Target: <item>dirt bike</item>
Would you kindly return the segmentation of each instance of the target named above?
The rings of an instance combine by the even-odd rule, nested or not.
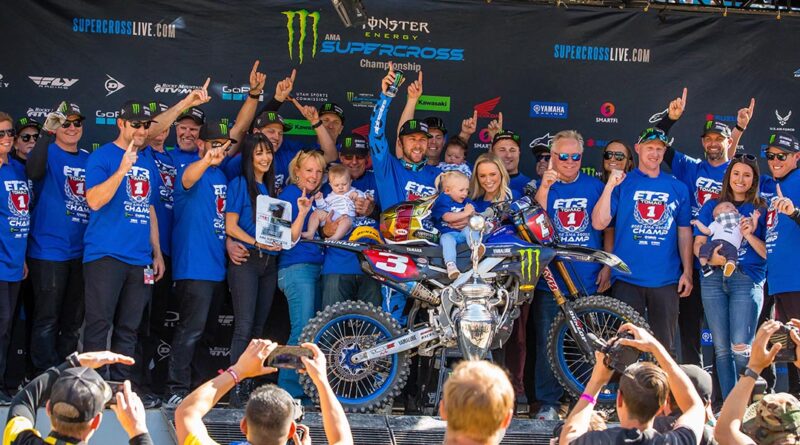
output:
[[[481,359],[508,341],[522,305],[531,301],[539,276],[543,277],[561,311],[550,326],[547,353],[555,376],[568,393],[575,398],[580,396],[591,374],[597,341],[612,338],[624,322],[647,327],[645,320],[631,307],[613,298],[587,294],[569,271],[571,261],[595,262],[629,274],[629,268],[615,255],[586,247],[559,245],[557,235],[546,211],[526,197],[516,201],[495,204],[483,214],[473,215],[469,220],[469,227],[481,236],[470,236],[467,245],[459,245],[457,264],[459,270],[468,270],[452,281],[448,278],[441,247],[432,245],[431,226],[426,223],[435,197],[399,204],[381,215],[381,239],[374,232],[368,238],[393,240],[395,244],[355,241],[358,229],[349,241],[339,240],[312,241],[330,248],[344,249],[356,253],[364,273],[410,298],[413,303],[403,328],[391,314],[366,302],[348,301],[336,303],[319,312],[304,328],[300,341],[315,342],[327,356],[329,382],[347,412],[376,412],[390,405],[407,382],[411,353],[430,357],[443,348],[458,348],[465,359]],[[598,398],[599,403],[614,403],[617,387],[607,385]],[[311,380],[303,375],[301,379],[306,393],[317,402],[318,398]],[[557,272],[566,285],[566,291],[561,289],[555,278]]]

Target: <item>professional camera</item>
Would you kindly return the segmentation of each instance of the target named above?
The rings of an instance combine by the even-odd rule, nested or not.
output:
[[[769,341],[770,345],[778,343],[782,345],[781,349],[778,353],[774,361],[777,363],[790,363],[797,360],[796,353],[796,343],[791,339],[790,332],[794,331],[796,333],[800,334],[800,330],[792,325],[782,323],[780,329],[771,336]]]
[[[622,345],[618,340],[623,339],[634,339],[633,335],[627,332],[621,332],[609,340],[601,350],[605,355],[604,364],[607,368],[612,369],[619,373],[623,373],[628,366],[638,361],[640,355],[640,351],[634,347]]]

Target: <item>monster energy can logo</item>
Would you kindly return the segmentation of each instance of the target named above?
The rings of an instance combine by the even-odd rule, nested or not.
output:
[[[297,16],[299,25],[299,38],[297,41],[297,46],[301,65],[304,59],[304,46],[307,33],[307,23],[309,16],[312,20],[311,29],[313,36],[312,57],[315,57],[317,51],[318,35],[318,25],[320,18],[320,13],[317,11],[311,13],[304,9],[296,11],[285,11],[281,12],[287,17],[288,44],[289,56],[293,61],[294,29],[294,17]]]
[[[540,270],[540,261],[539,263],[540,251],[537,249],[527,249],[518,250],[521,258],[521,275],[524,282],[532,282],[535,278],[539,276]],[[532,268],[535,261],[535,270]]]

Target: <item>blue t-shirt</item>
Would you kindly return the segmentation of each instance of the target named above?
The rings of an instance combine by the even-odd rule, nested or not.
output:
[[[777,195],[777,189],[776,185],[777,183],[771,176],[767,175],[761,175],[759,179],[759,192],[761,197],[768,203],[773,197]]]
[[[675,177],[686,185],[690,193],[690,200],[692,212],[692,217],[697,217],[700,208],[709,200],[718,198],[722,188],[722,183],[729,161],[722,164],[716,167],[712,166],[707,160],[702,160],[688,156],[676,150],[671,167],[672,173]]]
[[[631,268],[632,274],[623,274],[612,270],[612,283],[618,279],[638,286],[655,288],[677,283],[682,271],[678,243],[678,227],[690,227],[691,211],[688,191],[685,185],[673,176],[662,172],[655,178],[651,178],[637,168],[628,173],[624,181],[614,189],[611,199],[611,214],[615,219],[615,237],[614,252]]]
[[[152,247],[150,241],[150,206],[157,202],[157,182],[153,176],[156,169],[151,158],[140,154],[134,164],[120,183],[112,199],[101,208],[90,213],[89,223],[84,236],[85,247],[83,261],[85,263],[109,256],[128,264],[138,266],[145,266],[152,263]],[[87,191],[109,179],[119,168],[125,149],[111,142],[98,148],[89,156],[86,169],[86,185]]]
[[[357,254],[342,249],[334,248],[326,248],[322,270],[322,274],[342,274],[359,275],[363,274],[360,265]],[[374,198],[376,208],[380,210],[380,203],[377,196],[377,183],[373,171],[366,171],[360,178],[352,180],[352,187],[357,189]],[[356,216],[353,221],[351,233],[355,228],[363,226],[369,226],[379,229],[378,221],[370,217]],[[327,195],[331,190],[330,186],[326,184],[322,189],[323,195]]]
[[[187,165],[195,161],[199,158],[198,150],[196,149],[193,151],[184,151],[177,147],[169,153],[172,161],[172,165],[177,169],[183,168]]]
[[[187,166],[179,170],[174,191],[174,218],[175,224],[172,239],[172,260],[173,270],[172,275],[174,280],[196,280],[223,281],[225,277],[225,239],[226,235],[225,223],[226,200],[228,185],[224,173],[217,167],[209,167],[195,184],[188,190],[184,188],[181,182]]]
[[[173,191],[177,173],[177,170],[169,152],[160,153],[148,145],[142,153],[152,159],[155,166],[154,176],[157,178],[156,182],[158,186],[158,196],[154,204],[158,222],[160,247],[164,255],[171,256],[171,241],[173,229]]]
[[[532,180],[528,177],[520,172],[517,174],[510,177],[509,187],[512,191],[517,193],[520,197],[524,194],[523,191],[524,187]]]
[[[755,282],[759,283],[763,282],[766,276],[766,260],[759,255],[749,244],[744,237],[738,252],[738,267]],[[714,208],[719,202],[716,198],[708,201],[702,206],[698,215],[697,220],[707,226],[714,222],[713,211]],[[766,228],[766,220],[767,212],[765,208],[759,209],[761,213],[754,235],[761,240],[765,240]],[[756,209],[752,203],[744,203],[736,207],[742,217],[749,217]],[[707,236],[694,227],[694,236]]]
[[[7,161],[0,166],[0,181],[4,185],[0,191],[0,202],[5,202],[6,206],[0,206],[0,281],[14,282],[22,280],[25,259],[27,239],[30,227],[30,213],[31,193],[24,166],[9,156]]]
[[[456,229],[450,226],[450,224],[443,220],[443,215],[450,212],[457,213],[464,211],[464,208],[469,204],[475,204],[467,197],[462,203],[458,203],[449,196],[444,193],[440,193],[437,198],[432,209],[432,217],[436,226],[442,234],[450,232],[458,232],[462,229]]]
[[[413,171],[405,167],[404,163],[398,159],[390,148],[385,133],[386,116],[392,99],[381,94],[371,116],[371,121],[369,139],[373,169],[378,179],[378,194],[383,210],[405,201],[414,200],[437,193],[434,185],[436,177],[442,172],[437,168],[426,164],[417,171]]]
[[[315,243],[305,242],[301,239],[295,246],[290,249],[281,251],[278,264],[279,270],[295,264],[322,264],[324,257],[322,247]],[[294,211],[293,218],[297,218],[297,199],[301,196],[302,192],[296,185],[292,184],[286,187],[279,196],[278,199],[292,203]],[[308,212],[304,220],[302,231],[308,230],[308,222],[314,208],[312,199],[312,210]]]
[[[547,203],[548,213],[559,236],[559,244],[581,246],[596,249],[602,249],[602,232],[594,229],[591,220],[592,212],[604,188],[604,184],[594,177],[579,173],[575,181],[570,183],[556,182],[550,187]],[[589,294],[595,293],[597,289],[596,280],[602,264],[576,261],[572,263],[574,272]],[[561,289],[566,289],[566,285],[563,281],[560,274],[554,271],[554,275]],[[549,292],[549,288],[543,279],[538,281],[537,288]]]
[[[771,295],[788,292],[800,291],[800,282],[797,265],[800,258],[798,254],[798,246],[800,246],[800,226],[788,216],[775,210],[774,205],[777,195],[770,198],[766,221],[767,232],[765,241],[767,250],[768,288]],[[800,202],[800,174],[796,169],[776,181],[780,185],[783,196],[790,199],[797,207]]]
[[[255,214],[251,202],[249,193],[247,187],[247,182],[245,177],[240,175],[232,180],[228,183],[228,196],[226,212],[235,213],[239,215],[238,225],[241,229],[254,238],[256,229]],[[263,184],[256,184],[261,195],[268,195],[267,187]],[[279,252],[275,251],[264,250],[263,254],[278,255]],[[256,246],[238,240],[249,249],[254,249]]]
[[[474,201],[473,200],[473,205],[477,213],[482,213],[494,203],[486,200],[481,197]],[[506,198],[506,200],[510,199],[511,202],[515,201],[521,198],[522,194],[512,189],[510,198]]]
[[[48,147],[47,163],[44,177],[36,182],[37,198],[32,214],[32,224],[28,246],[28,256],[35,259],[51,261],[64,261],[80,258],[83,253],[83,238],[89,219],[90,210],[86,201],[86,165],[90,154],[84,150],[79,150],[75,153],[66,152],[53,142]]]
[[[273,161],[275,178],[275,189],[278,194],[288,183],[290,178],[289,171],[289,164],[299,151],[308,146],[303,144],[299,141],[284,139],[278,151],[274,153]],[[238,153],[233,157],[226,164],[220,166],[230,181],[242,174],[242,156]]]

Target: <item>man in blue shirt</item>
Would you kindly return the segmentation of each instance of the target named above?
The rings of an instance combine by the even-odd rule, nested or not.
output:
[[[666,134],[658,128],[648,128],[640,136],[635,148],[639,158],[639,167],[626,175],[620,170],[613,170],[592,215],[592,226],[598,230],[604,230],[615,218],[614,251],[630,268],[632,273],[628,275],[612,271],[612,295],[632,307],[647,318],[656,337],[668,350],[672,350],[678,317],[679,298],[688,296],[692,288],[692,243],[691,212],[688,189],[672,175],[661,172],[660,167],[668,142]]]
[[[520,196],[524,195],[524,187],[532,180],[519,171],[520,151],[520,144],[521,136],[510,130],[501,130],[493,137],[491,151],[500,158],[509,174],[510,179],[509,188]]]
[[[174,161],[174,168],[181,168],[194,161],[197,157],[197,140],[200,129],[205,122],[205,114],[200,108],[192,107],[181,112],[175,122],[177,147],[171,155]]]

